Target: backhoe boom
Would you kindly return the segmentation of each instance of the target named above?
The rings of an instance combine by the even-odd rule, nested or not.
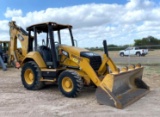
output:
[[[11,63],[16,67],[20,67],[20,65],[24,58],[27,54],[28,48],[28,35],[26,31],[25,33],[25,29],[24,31],[21,27],[17,26],[15,21],[11,21],[10,23],[9,21],[9,25],[10,41],[10,46],[9,50],[10,54],[9,59],[9,63]],[[17,42],[19,41],[20,43]]]

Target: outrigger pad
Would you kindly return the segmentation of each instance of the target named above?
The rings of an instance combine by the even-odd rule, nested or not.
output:
[[[142,78],[143,68],[139,68],[131,71],[128,71],[124,73],[120,73],[115,75],[113,74],[108,74],[102,81],[99,87],[97,87],[96,92],[96,97],[99,104],[108,105],[121,109],[134,102],[142,97],[149,92],[149,88],[142,80]]]

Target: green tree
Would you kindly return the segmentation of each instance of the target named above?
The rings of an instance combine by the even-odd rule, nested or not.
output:
[[[142,44],[142,40],[141,39],[138,39],[134,40],[134,45],[137,46],[141,46]]]
[[[145,37],[141,39],[136,39],[134,40],[134,44],[135,46],[139,46],[152,45],[159,45],[160,44],[160,40],[152,36],[147,36],[149,37]]]

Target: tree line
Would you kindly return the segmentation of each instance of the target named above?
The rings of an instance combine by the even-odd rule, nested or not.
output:
[[[121,50],[125,49],[130,46],[134,46],[146,49],[160,49],[160,39],[156,38],[152,36],[147,36],[149,37],[145,37],[141,39],[134,39],[134,44],[130,45],[129,44],[127,45],[123,45],[121,46],[113,44],[109,44],[108,46],[108,50],[110,51],[114,51]],[[98,50],[103,50],[103,47],[92,47],[90,48],[85,48],[93,51]]]
[[[141,39],[136,39],[134,40],[134,44],[135,46],[146,47],[154,49],[158,48],[156,49],[159,49],[160,47],[160,40],[152,36],[147,36],[149,37],[145,37]]]

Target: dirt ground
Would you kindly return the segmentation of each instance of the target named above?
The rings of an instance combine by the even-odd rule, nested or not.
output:
[[[0,67],[0,117],[67,117],[95,117],[99,116],[102,117],[106,116],[113,117],[159,117],[160,115],[160,65],[154,66],[145,66],[143,80],[149,85],[151,89],[149,93],[145,96],[133,104],[128,106],[122,110],[118,109],[108,106],[98,104],[95,97],[95,88],[91,87],[84,87],[80,95],[76,98],[67,98],[63,96],[56,85],[47,85],[44,89],[37,91],[32,91],[26,90],[23,86],[21,82],[20,73],[21,69],[10,68],[4,72]],[[160,50],[149,52],[149,54],[145,56],[150,57],[154,56],[159,58],[159,54]],[[119,58],[118,52],[110,52],[110,56],[115,58]],[[97,53],[102,54],[102,51]]]
[[[144,74],[143,78],[146,83],[151,87],[151,91],[144,97],[139,100],[133,104],[128,106],[122,110],[111,107],[110,106],[100,105],[97,102],[94,93],[96,88],[89,87],[85,87],[81,93],[78,98],[67,98],[62,95],[58,89],[56,85],[50,85],[43,89],[38,91],[31,91],[27,90],[22,86],[20,76],[20,70],[14,68],[10,68],[5,72],[0,69],[0,117],[56,117],[83,117],[98,117],[96,116],[103,117],[105,116],[112,117],[159,117],[160,115],[160,66],[145,66]]]

